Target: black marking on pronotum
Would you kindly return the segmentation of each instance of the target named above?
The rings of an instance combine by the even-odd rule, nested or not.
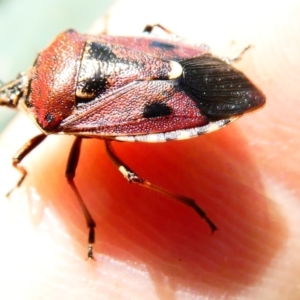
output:
[[[93,100],[106,91],[109,86],[107,79],[110,75],[105,73],[107,73],[107,64],[114,64],[117,60],[117,58],[110,47],[94,42],[87,42],[85,47],[84,54],[84,58],[81,64],[80,71],[78,79],[78,83],[76,96],[76,101],[78,105],[89,102]]]
[[[79,105],[83,103],[86,103],[93,100],[98,96],[105,92],[108,86],[108,82],[106,78],[102,76],[100,72],[96,72],[93,79],[88,79],[80,84],[80,88],[82,93],[84,93],[91,96],[87,97],[81,97],[77,96],[76,99],[77,104]]]
[[[158,102],[160,101],[155,101],[148,104],[144,107],[143,116],[145,118],[163,117],[168,116],[172,114],[172,110],[166,103]]]
[[[109,63],[116,61],[117,59],[116,55],[113,53],[111,48],[106,45],[101,44],[94,42],[92,42],[87,44],[88,50],[88,55],[84,58],[88,59],[92,59],[103,62],[111,62]]]
[[[149,47],[153,47],[162,49],[163,50],[171,50],[176,48],[176,46],[172,44],[167,43],[158,41],[152,41],[149,45]]]

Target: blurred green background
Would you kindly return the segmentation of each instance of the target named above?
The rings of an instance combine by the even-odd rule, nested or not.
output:
[[[0,0],[0,80],[4,82],[14,79],[19,72],[26,70],[31,66],[36,57],[38,51],[46,47],[55,37],[60,32],[70,28],[75,29],[82,33],[86,32],[97,18],[104,16],[108,9],[114,4],[115,0],[49,0],[45,1],[27,0]],[[0,107],[0,131],[2,131],[9,121],[14,116],[15,111],[4,107]]]

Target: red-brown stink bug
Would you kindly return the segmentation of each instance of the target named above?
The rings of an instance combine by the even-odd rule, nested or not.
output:
[[[152,34],[153,26],[146,26],[144,37],[116,37],[104,35],[82,35],[73,30],[69,30],[59,35],[50,46],[39,54],[33,66],[25,73],[20,74],[16,79],[0,87],[0,105],[21,109],[33,119],[42,132],[23,146],[13,158],[13,166],[23,174],[16,186],[20,185],[28,173],[20,164],[23,158],[50,134],[68,134],[76,137],[69,156],[65,176],[82,205],[89,229],[89,244],[88,257],[93,258],[92,247],[94,240],[94,229],[96,225],[85,206],[73,180],[78,162],[82,138],[96,138],[104,140],[109,157],[128,181],[154,190],[167,195],[191,207],[200,217],[205,219],[212,231],[218,229],[193,199],[167,191],[141,178],[117,157],[111,146],[111,141],[125,141],[156,142],[185,139],[211,132],[227,125],[245,113],[261,107],[265,102],[265,97],[244,74],[234,68],[227,62],[211,55],[205,47],[188,45],[157,24],[156,26],[167,33],[163,39]]]

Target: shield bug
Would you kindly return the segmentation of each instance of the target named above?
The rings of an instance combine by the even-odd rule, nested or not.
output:
[[[84,204],[74,182],[75,172],[78,162],[81,142],[83,138],[96,138],[104,140],[109,157],[128,181],[167,195],[189,206],[202,218],[207,222],[212,231],[218,229],[193,199],[172,193],[141,178],[117,157],[111,145],[112,141],[145,142],[160,142],[185,139],[214,131],[231,123],[245,113],[261,107],[265,102],[265,96],[244,74],[233,67],[227,62],[211,55],[206,48],[186,44],[161,26],[146,26],[144,37],[117,37],[105,35],[92,35],[80,34],[73,30],[69,30],[61,34],[43,51],[39,54],[33,66],[26,72],[21,74],[14,80],[0,87],[0,105],[21,109],[33,119],[43,133],[33,138],[20,149],[13,158],[13,166],[22,173],[16,187],[20,185],[28,173],[20,164],[23,158],[44,140],[49,134],[60,134],[75,135],[75,140],[70,152],[66,170],[66,177],[82,206],[89,230],[89,244],[88,257],[93,258],[92,246],[94,242],[94,229],[96,225]],[[152,31],[156,27],[165,32],[164,38],[157,37]]]

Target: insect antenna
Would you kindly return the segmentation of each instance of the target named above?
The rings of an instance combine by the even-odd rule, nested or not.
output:
[[[21,97],[23,96],[25,88],[27,85],[27,77],[24,73],[20,73],[16,79],[4,84],[0,80],[0,106],[6,106],[12,108],[16,108]]]

